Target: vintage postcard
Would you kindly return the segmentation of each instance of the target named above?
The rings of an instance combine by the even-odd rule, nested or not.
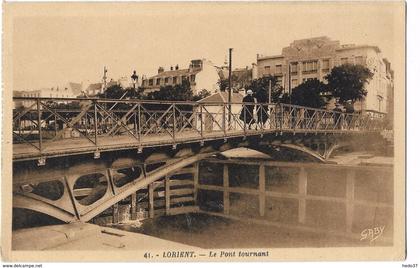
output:
[[[397,1],[297,2],[188,2],[76,3],[4,3],[3,66],[2,238],[1,247],[3,258],[9,261],[242,261],[377,260],[404,260],[405,251],[405,3]]]

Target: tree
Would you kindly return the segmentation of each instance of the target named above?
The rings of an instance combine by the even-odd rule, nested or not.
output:
[[[373,76],[373,73],[367,68],[361,65],[345,64],[333,68],[330,74],[328,74],[325,78],[328,82],[328,88],[331,93],[334,97],[338,98],[340,103],[344,103],[350,101],[353,103],[358,100],[362,100],[367,94],[365,87],[366,83],[369,83]]]
[[[193,94],[189,81],[183,80],[182,84],[178,84],[174,86],[170,85],[166,86],[162,86],[159,91],[157,91],[151,92],[146,95],[146,99],[151,100],[157,100],[178,101],[183,101],[192,100],[193,98]]]
[[[124,94],[125,90],[119,85],[114,85],[109,87],[104,91],[104,92],[97,95],[97,97],[101,98],[114,99],[120,99]]]
[[[320,108],[325,105],[324,99],[321,95],[321,93],[326,91],[326,85],[317,79],[309,79],[292,90],[291,99],[291,103],[297,105],[315,108]]]
[[[280,98],[281,93],[283,90],[283,88],[277,84],[277,78],[273,76],[266,76],[268,77],[264,77],[257,79],[252,80],[250,84],[245,86],[245,90],[251,90],[253,91],[253,95],[257,100],[260,103],[267,103],[269,100],[269,85],[271,80],[272,94],[272,102],[278,102]]]
[[[221,92],[223,92],[227,90],[228,90],[229,84],[229,80],[227,79],[223,79],[221,77],[217,83]]]
[[[205,89],[202,90],[197,94],[193,96],[193,101],[197,101],[207,97],[211,95],[210,91],[209,91]]]

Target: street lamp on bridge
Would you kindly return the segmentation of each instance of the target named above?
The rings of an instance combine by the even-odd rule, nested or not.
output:
[[[133,88],[136,89],[136,86],[138,82],[138,75],[136,74],[136,70],[134,70],[132,75],[131,77],[133,85]]]

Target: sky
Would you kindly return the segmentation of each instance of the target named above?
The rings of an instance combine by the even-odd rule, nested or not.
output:
[[[61,85],[67,82],[100,81],[104,65],[108,68],[108,77],[116,79],[123,76],[130,76],[135,69],[138,74],[150,76],[156,74],[158,67],[162,65],[166,69],[177,64],[182,68],[187,68],[191,59],[206,58],[218,66],[222,65],[227,57],[229,47],[233,48],[233,67],[244,67],[256,61],[256,54],[273,55],[281,54],[281,49],[297,39],[326,36],[343,44],[350,43],[376,45],[382,50],[383,55],[393,63],[394,59],[399,56],[394,46],[396,30],[394,25],[397,18],[394,5],[381,3],[377,4],[349,3],[332,4],[240,3],[212,3],[108,4],[74,4],[38,5],[29,9],[23,9],[13,18],[12,52],[13,90],[28,90]]]

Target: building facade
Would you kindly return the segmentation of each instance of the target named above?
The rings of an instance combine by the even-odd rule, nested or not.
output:
[[[257,67],[258,77],[262,77],[271,75],[277,77],[278,82],[287,92],[309,79],[317,79],[326,83],[325,76],[330,73],[331,69],[342,64],[359,64],[367,67],[372,71],[374,75],[371,81],[365,86],[368,93],[364,101],[359,105],[359,109],[389,112],[391,108],[390,104],[393,88],[393,72],[391,68],[390,62],[382,57],[380,49],[376,46],[351,44],[347,45],[340,45],[339,41],[332,40],[327,37],[318,37],[308,39],[296,40],[287,47],[283,48],[281,55],[267,56],[257,55]]]
[[[81,92],[83,86],[79,83],[75,83],[71,82],[61,86],[54,87],[48,88],[43,88],[36,90],[18,91],[14,91],[13,94],[14,97],[18,97],[41,98],[76,98]],[[15,104],[15,108],[23,106],[25,108],[30,106],[35,102],[30,100],[23,100],[21,101],[17,101],[13,104]]]
[[[180,69],[178,65],[172,67],[166,72],[163,67],[158,67],[158,74],[151,77],[142,77],[142,86],[145,90],[145,93],[147,93],[159,90],[161,86],[177,85],[182,83],[182,81],[189,81],[194,95],[204,89],[215,93],[218,89],[218,83],[219,79],[218,70],[211,62],[205,59],[200,59],[196,60],[192,60],[188,68],[184,69]]]

